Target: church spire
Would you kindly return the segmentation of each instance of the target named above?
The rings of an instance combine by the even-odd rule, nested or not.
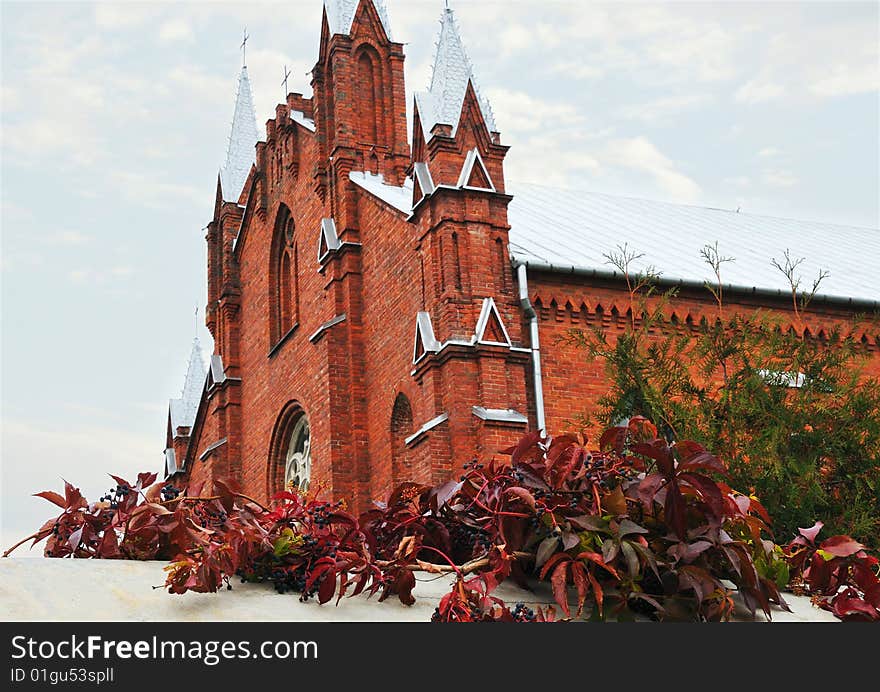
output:
[[[430,139],[432,127],[437,124],[451,125],[453,137],[457,129],[468,84],[470,82],[476,93],[482,115],[490,132],[497,132],[493,112],[487,99],[480,94],[473,72],[473,68],[465,50],[452,9],[448,7],[448,2],[441,16],[441,28],[436,50],[431,81],[428,91],[416,95],[421,120],[426,140]]]
[[[235,107],[227,151],[226,161],[220,172],[223,201],[237,202],[255,160],[255,147],[259,138],[256,125],[256,119],[246,65],[243,65],[240,73]]]
[[[355,15],[361,0],[324,0],[324,7],[328,23],[328,27],[331,35],[336,34],[350,35]],[[372,1],[389,41],[393,41],[389,17],[384,0],[366,0]]]
[[[194,423],[200,402],[207,371],[204,363],[199,338],[194,337],[181,398],[170,400],[171,421],[174,435],[178,427],[184,427],[191,428]]]

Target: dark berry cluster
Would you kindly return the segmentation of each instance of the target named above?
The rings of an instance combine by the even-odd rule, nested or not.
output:
[[[100,498],[100,502],[109,502],[111,509],[117,509],[119,503],[123,501],[128,494],[135,491],[132,488],[126,485],[118,485],[114,488],[110,488],[106,494]]]
[[[162,500],[166,502],[172,500],[176,499],[180,494],[181,490],[172,485],[173,484],[168,483],[161,488],[160,493]]]
[[[536,617],[534,611],[521,602],[517,602],[511,614],[515,622],[530,622],[535,621]]]
[[[318,528],[325,528],[330,526],[332,522],[331,518],[331,514],[341,508],[343,503],[340,501],[333,503],[328,502],[315,504],[305,511],[311,517],[313,524]]]

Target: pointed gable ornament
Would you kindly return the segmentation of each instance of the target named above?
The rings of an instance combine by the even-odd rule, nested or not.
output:
[[[497,191],[493,183],[482,158],[478,150],[474,148],[467,153],[460,175],[458,182],[458,187],[463,188],[483,190],[488,190],[493,192]]]
[[[194,338],[182,393],[180,398],[170,400],[169,405],[170,412],[171,432],[172,436],[177,436],[179,428],[192,428],[198,411],[206,381],[206,368],[202,356],[199,338]]]
[[[500,345],[510,348],[512,345],[509,335],[504,325],[493,298],[489,297],[484,299],[480,315],[477,323],[474,340],[477,343],[488,345]]]
[[[414,340],[413,357],[413,364],[417,364],[429,353],[437,353],[440,349],[440,342],[436,339],[433,328],[429,312],[423,311],[417,312],[417,321]]]
[[[318,244],[318,260],[319,264],[323,264],[329,254],[338,250],[341,246],[334,220],[331,218],[322,218],[321,223]]]
[[[436,188],[429,169],[427,163],[421,162],[416,162],[413,166],[413,181],[414,191],[413,202],[415,206],[423,198],[432,194]]]

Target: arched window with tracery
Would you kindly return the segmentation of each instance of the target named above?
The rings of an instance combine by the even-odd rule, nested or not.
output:
[[[311,433],[308,419],[301,406],[291,401],[280,415],[273,434],[270,453],[270,466],[268,490],[270,496],[282,490],[307,492],[310,484],[312,475]]]
[[[295,222],[288,208],[282,205],[278,212],[273,240],[269,274],[270,294],[269,298],[271,339],[274,345],[281,340],[298,324],[299,316],[298,273],[298,258],[296,244]]]
[[[405,439],[413,433],[413,414],[409,399],[401,392],[396,398],[393,407],[390,426],[392,453],[392,483],[395,487],[399,482],[416,480],[412,477],[411,463],[408,457],[408,449]]]

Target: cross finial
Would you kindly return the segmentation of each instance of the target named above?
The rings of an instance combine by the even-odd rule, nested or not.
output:
[[[288,77],[290,76],[291,72],[285,64],[283,70],[284,75],[283,79],[282,84],[284,88],[284,99],[287,100],[288,88]]]
[[[243,40],[240,46],[242,53],[242,66],[246,68],[246,44],[249,37],[245,26],[243,33]]]

